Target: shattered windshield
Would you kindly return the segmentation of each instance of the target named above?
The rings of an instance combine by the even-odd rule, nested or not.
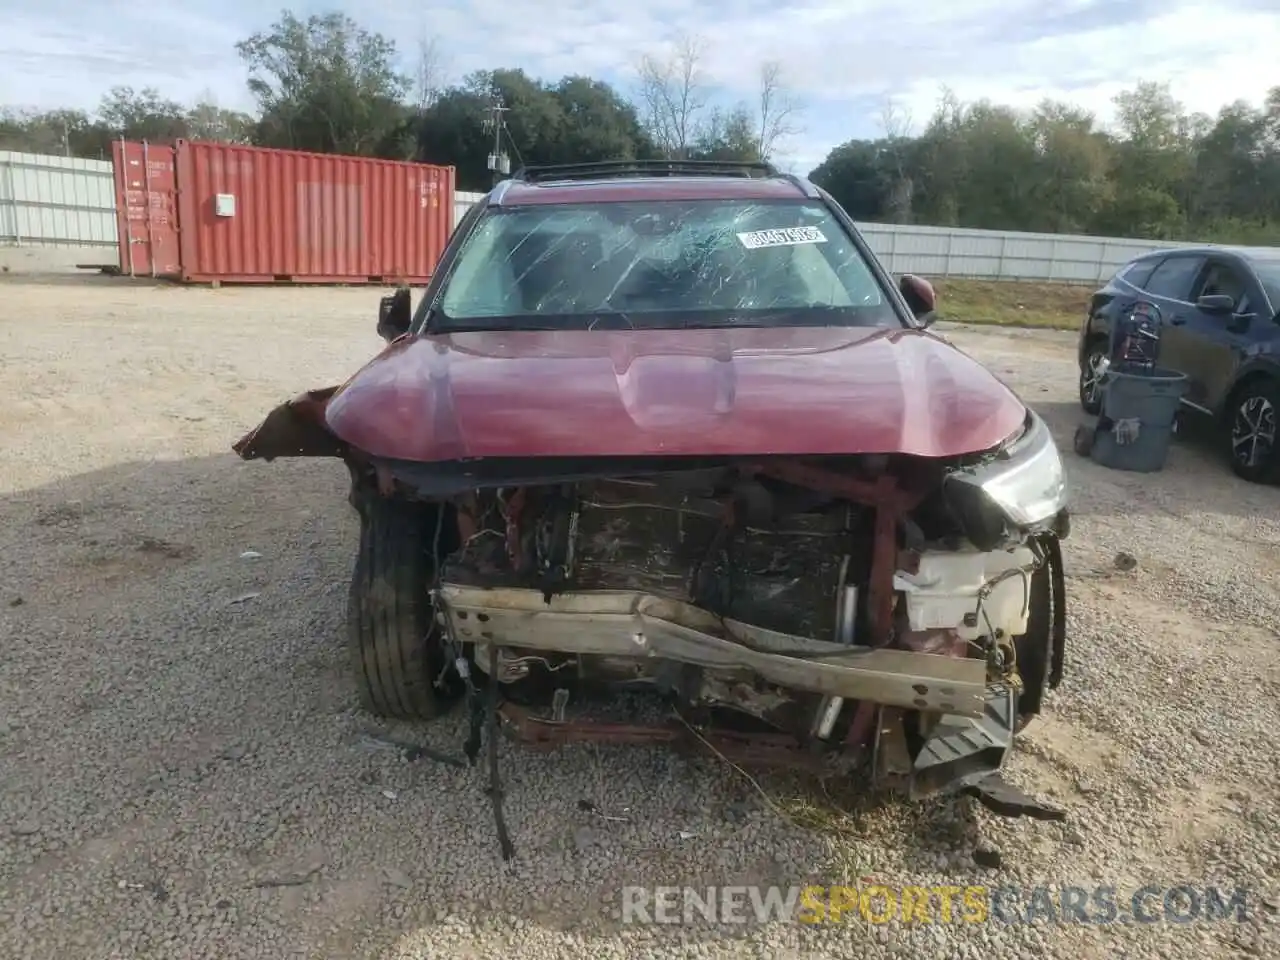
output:
[[[680,328],[706,326],[780,326],[789,325],[902,326],[901,320],[842,226],[821,203],[701,200],[592,203],[519,207],[490,211],[483,217],[460,251],[437,303],[439,329]]]

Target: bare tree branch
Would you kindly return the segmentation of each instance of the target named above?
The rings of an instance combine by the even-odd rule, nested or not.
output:
[[[704,50],[703,40],[692,36],[682,36],[675,43],[669,56],[663,59],[648,55],[642,57],[638,66],[639,96],[643,120],[658,148],[670,159],[685,159],[698,138],[704,119],[703,114],[708,102],[700,66]]]
[[[906,178],[906,159],[903,147],[909,141],[912,124],[912,117],[910,111],[900,107],[891,96],[886,96],[882,102],[880,113],[880,125],[899,180]]]
[[[768,61],[761,65],[759,100],[759,131],[757,141],[757,152],[762,160],[769,160],[782,140],[801,133],[803,129],[799,122],[804,108],[785,84],[779,61]]]
[[[884,134],[884,142],[894,173],[887,204],[890,222],[905,223],[911,222],[914,185],[908,170],[907,146],[910,142],[912,119],[910,111],[900,107],[891,96],[886,96],[882,102],[880,113],[880,125]]]
[[[424,33],[418,43],[418,57],[415,78],[417,108],[420,115],[424,113],[436,103],[447,84],[446,53],[444,45],[437,36]]]
[[[882,102],[879,116],[881,128],[886,139],[893,141],[909,137],[912,124],[912,116],[909,110],[900,107],[892,96],[886,96]]]

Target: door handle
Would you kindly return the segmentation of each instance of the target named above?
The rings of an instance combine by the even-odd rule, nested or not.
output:
[[[1186,315],[1174,315],[1170,320],[1171,325],[1178,326],[1184,325],[1187,321]]]

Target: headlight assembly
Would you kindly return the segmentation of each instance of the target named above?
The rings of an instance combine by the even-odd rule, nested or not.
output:
[[[976,465],[958,469],[948,474],[944,482],[944,496],[969,537],[981,549],[991,549],[1013,531],[1039,527],[1057,519],[1067,504],[1067,489],[1064,466],[1050,431],[1037,415],[1028,411],[1026,425],[1020,435],[986,460]]]

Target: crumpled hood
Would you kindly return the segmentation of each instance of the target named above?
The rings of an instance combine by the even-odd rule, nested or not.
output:
[[[776,328],[737,329],[517,332],[474,332],[432,337],[400,337],[340,389],[326,407],[326,424],[338,438],[374,456],[416,461],[436,461],[484,457],[710,455],[742,456],[898,453],[927,457],[951,457],[992,448],[1006,439],[1022,425],[1026,409],[1016,396],[987,369],[940,337],[918,329]]]

